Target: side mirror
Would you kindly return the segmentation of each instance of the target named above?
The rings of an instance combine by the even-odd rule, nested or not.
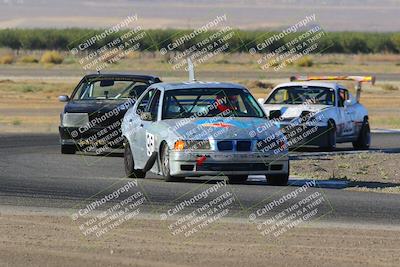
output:
[[[282,114],[281,110],[271,110],[269,113],[269,119],[277,119],[282,116]]]
[[[68,98],[70,97],[66,95],[62,95],[58,97],[59,101],[62,102],[67,102],[71,99]]]
[[[264,103],[264,98],[258,98],[257,100],[259,104],[263,105]]]
[[[153,121],[153,117],[151,113],[152,112],[142,112],[140,115],[141,120],[146,121]]]
[[[355,100],[352,98],[350,98],[344,101],[344,106],[347,107],[355,104]]]

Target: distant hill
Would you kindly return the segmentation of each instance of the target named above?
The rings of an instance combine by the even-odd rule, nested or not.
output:
[[[289,0],[278,1],[266,0],[173,0],[117,0],[113,1],[105,0],[5,0],[0,0],[0,28],[51,27],[59,28],[76,27],[105,28],[117,23],[129,14],[138,14],[139,18],[138,24],[145,28],[193,28],[202,25],[219,14],[227,14],[229,25],[244,29],[278,29],[293,24],[306,15],[316,14],[316,23],[329,31],[400,31],[400,0],[384,0],[380,1],[372,0]]]

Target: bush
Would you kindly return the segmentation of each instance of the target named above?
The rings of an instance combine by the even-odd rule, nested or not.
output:
[[[397,91],[400,89],[396,86],[391,84],[385,84],[381,85],[381,88],[386,91]]]
[[[0,64],[11,64],[13,63],[15,58],[13,54],[7,54],[0,57]]]
[[[310,67],[314,65],[314,64],[313,60],[309,57],[307,56],[303,56],[305,57],[301,57],[297,62],[297,65],[300,67]]]
[[[62,63],[64,59],[61,54],[56,51],[46,51],[42,56],[40,62],[43,63],[60,64]]]
[[[28,56],[24,56],[21,60],[21,62],[26,63],[38,63],[39,61],[38,59],[33,56],[29,55]]]

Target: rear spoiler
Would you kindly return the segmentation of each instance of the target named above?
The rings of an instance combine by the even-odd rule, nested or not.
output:
[[[359,102],[361,91],[362,83],[365,82],[369,82],[373,85],[375,84],[376,78],[375,76],[291,76],[289,81],[302,81],[323,80],[345,80],[356,81],[357,83],[355,89],[356,87],[356,101]]]

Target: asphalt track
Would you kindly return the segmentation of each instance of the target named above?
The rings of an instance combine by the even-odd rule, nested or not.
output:
[[[82,155],[62,155],[59,151],[58,136],[54,134],[35,134],[8,135],[2,134],[0,138],[0,205],[10,207],[14,206],[35,207],[64,208],[69,209],[72,213],[85,205],[114,191],[132,180],[124,177],[122,156],[117,153],[107,157]],[[307,189],[306,195],[318,192],[323,195],[326,201],[320,212],[322,222],[337,222],[371,224],[387,226],[397,226],[400,219],[400,194],[371,193],[367,192],[354,192],[342,190],[347,185],[322,182],[315,187]],[[147,212],[161,214],[183,201],[215,185],[218,179],[207,182],[207,179],[188,179],[184,182],[174,183],[166,183],[159,176],[149,174],[145,179],[139,179],[137,190],[143,192],[146,197],[146,201],[141,208]],[[273,200],[278,199],[305,184],[308,180],[291,179],[289,187],[277,187],[267,186],[264,180],[253,176],[245,185],[227,185],[223,190],[233,193],[237,201],[230,215],[245,218],[261,207]],[[373,134],[373,144],[372,151],[381,150],[390,153],[400,153],[400,134]],[[288,205],[294,204],[297,199],[290,199],[283,205],[271,211],[277,213]],[[201,199],[185,212],[205,204],[208,199]],[[346,144],[337,149],[336,153],[345,153],[350,150]],[[295,153],[290,154],[292,158],[304,156],[307,152]]]

